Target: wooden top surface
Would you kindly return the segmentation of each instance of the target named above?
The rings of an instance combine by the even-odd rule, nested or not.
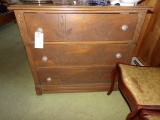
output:
[[[87,6],[82,5],[84,6],[74,5],[63,5],[55,6],[55,5],[51,3],[52,4],[25,4],[21,3],[19,4],[11,5],[7,8],[13,10],[38,10],[42,11],[40,10],[51,11],[97,11],[101,12],[106,11],[120,11],[118,10],[124,11],[122,10],[126,11],[127,9],[127,11],[148,10],[152,9],[152,7],[148,6],[141,5],[133,6],[113,6],[109,5],[105,6],[93,6],[85,5]]]

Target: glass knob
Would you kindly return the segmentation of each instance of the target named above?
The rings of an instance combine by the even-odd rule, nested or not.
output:
[[[43,56],[42,59],[42,61],[46,62],[48,60],[47,56]]]
[[[47,79],[48,82],[51,82],[52,80],[51,76],[50,78],[49,76]]]
[[[121,58],[121,54],[119,53],[117,53],[116,56],[116,58]]]
[[[126,31],[128,28],[128,26],[126,25],[122,25],[121,29],[124,31]]]

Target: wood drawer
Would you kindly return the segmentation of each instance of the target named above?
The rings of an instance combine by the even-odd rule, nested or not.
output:
[[[24,46],[25,46],[35,85],[35,88],[37,95],[41,95],[42,93],[63,92],[73,92],[104,91],[109,90],[110,86],[110,78],[111,72],[116,62],[130,63],[136,45],[139,38],[140,42],[143,37],[142,31],[143,25],[147,11],[153,8],[146,6],[131,6],[133,7],[125,6],[111,6],[109,5],[101,7],[102,6],[57,6],[45,4],[43,5],[32,4],[34,5],[24,4],[19,4],[17,5],[11,5],[9,8],[14,10],[16,18],[20,31]],[[34,35],[38,28],[42,28],[44,35],[44,49],[34,49]],[[114,86],[117,88],[117,85]]]
[[[81,84],[95,84],[100,83],[98,84],[105,83],[110,83],[110,74],[112,70],[112,68],[102,67],[75,67],[71,68],[72,67],[68,68],[39,68],[38,71],[40,81],[42,85],[64,85]]]
[[[137,22],[138,16],[135,12],[135,14],[60,14],[44,13],[40,13],[36,12],[38,13],[24,13],[24,16],[27,29],[29,38],[30,38],[30,42],[34,42],[34,34],[37,29],[39,27],[43,29],[44,33],[44,41],[49,42],[57,41],[61,42],[72,41],[110,41],[114,40],[115,41],[128,40],[132,40],[135,29]]]
[[[114,66],[116,62],[121,62],[130,63],[132,55],[134,50],[135,44],[60,44],[57,44],[53,45],[45,45],[43,49],[35,49],[34,46],[31,47],[34,61],[37,67],[65,66],[76,66],[95,65],[110,65]]]

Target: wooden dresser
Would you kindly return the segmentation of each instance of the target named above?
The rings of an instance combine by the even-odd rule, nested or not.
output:
[[[36,93],[39,95],[43,93],[60,92],[72,92],[95,91],[104,91],[109,89],[110,83],[110,75],[113,68],[116,62],[130,63],[137,42],[140,35],[141,30],[147,11],[151,7],[143,6],[126,7],[118,6],[65,6],[41,5],[42,6],[34,5],[29,5],[22,4],[18,5],[13,5],[8,8],[14,10],[23,41],[30,65],[35,84]],[[44,35],[44,48],[34,48],[35,40],[35,32],[39,29],[41,29]]]

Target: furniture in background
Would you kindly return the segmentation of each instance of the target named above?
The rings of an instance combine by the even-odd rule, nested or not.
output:
[[[137,44],[136,49],[134,53],[134,56],[138,58],[143,65],[148,66],[156,66],[160,65],[160,53],[159,55],[160,49],[159,50],[160,42],[160,9],[160,0],[144,0],[143,3],[143,4],[148,5],[153,7],[152,12],[152,13],[147,14],[144,24],[144,26],[141,33],[141,36]]]
[[[138,118],[142,113],[143,110],[158,112],[159,112],[158,114],[160,114],[160,94],[159,89],[160,91],[160,68],[158,67],[151,67],[127,65],[125,64],[117,63],[116,67],[115,68],[112,73],[112,78],[110,90],[108,91],[108,95],[110,95],[112,91],[116,76],[118,76],[118,83],[119,89],[124,97],[127,101],[130,107],[131,111],[127,117],[126,120],[142,120]],[[149,116],[153,116],[155,115],[151,115]]]
[[[17,21],[28,57],[29,61],[35,84],[36,93],[39,95],[43,93],[60,92],[99,91],[105,91],[109,89],[110,83],[110,75],[112,70],[117,62],[130,63],[136,45],[146,16],[147,10],[151,9],[151,7],[145,6],[131,6],[133,7],[125,6],[68,6],[55,6],[52,4],[44,4],[40,6],[35,4],[30,5],[28,4],[20,4],[18,5],[12,5],[8,8],[15,11]],[[43,48],[35,48],[35,32],[40,32],[44,34],[44,39]],[[117,89],[117,85],[115,85],[115,89]]]
[[[15,16],[13,11],[9,11],[6,13],[0,14],[0,25],[6,24],[7,23],[13,20],[15,20]]]
[[[10,4],[11,3],[7,0],[1,0],[0,3],[0,25],[6,24],[7,23],[13,20],[15,20],[15,16],[13,11],[12,10],[8,10],[7,8]]]

